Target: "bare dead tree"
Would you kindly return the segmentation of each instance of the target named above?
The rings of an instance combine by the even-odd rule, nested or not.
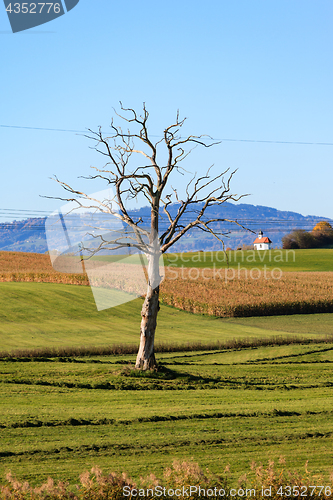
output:
[[[205,141],[208,136],[200,136],[190,135],[182,138],[180,131],[186,119],[180,119],[178,111],[175,122],[164,130],[163,137],[154,143],[148,132],[148,122],[149,114],[144,103],[142,114],[138,114],[134,109],[126,108],[120,103],[120,113],[114,113],[127,124],[125,130],[111,122],[111,135],[105,138],[100,127],[97,133],[90,129],[86,137],[95,141],[94,149],[107,158],[105,166],[101,168],[92,167],[96,172],[87,179],[101,179],[115,190],[115,202],[118,209],[117,214],[108,206],[99,206],[98,210],[115,215],[137,232],[144,231],[141,227],[142,221],[140,217],[135,218],[126,207],[126,200],[144,195],[150,207],[150,229],[146,231],[151,245],[158,234],[161,253],[164,253],[194,227],[214,236],[224,245],[222,237],[226,234],[213,229],[217,222],[238,222],[222,218],[210,218],[205,215],[209,207],[220,205],[229,200],[237,201],[242,197],[231,193],[230,183],[235,172],[231,172],[227,169],[215,176],[210,175],[210,169],[202,176],[194,175],[187,184],[184,197],[180,197],[176,189],[171,186],[170,181],[176,171],[181,173],[185,172],[180,164],[191,152],[194,147],[200,146],[208,148],[217,143]],[[136,361],[136,368],[144,370],[155,368],[154,340],[159,308],[159,288],[152,276],[159,273],[159,254],[152,252],[148,257],[148,279],[147,290],[141,313],[140,345]],[[76,190],[67,184],[56,179],[67,192],[80,197],[79,207],[85,206],[82,200],[93,206],[96,200],[84,193]],[[131,167],[131,162],[134,154],[144,158],[144,165]],[[162,164],[158,161],[159,149],[164,148],[167,158],[166,162]],[[159,232],[159,222],[163,216],[167,221],[167,227]],[[173,202],[177,202],[177,212],[172,215],[170,208]],[[59,198],[68,201],[77,201],[73,197]],[[192,220],[187,219],[190,213]]]

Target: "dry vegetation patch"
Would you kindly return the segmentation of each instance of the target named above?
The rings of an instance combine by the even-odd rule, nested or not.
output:
[[[50,260],[50,257],[46,254],[15,252],[0,251],[0,273],[12,273],[39,272],[54,273]]]
[[[161,287],[161,294],[162,302],[190,312],[210,314],[217,316],[246,316],[262,314],[280,314],[304,312],[328,312],[333,310],[333,272],[293,272],[283,273],[279,279],[273,278],[269,275],[265,276],[259,270],[251,276],[246,271],[239,273],[229,273],[222,278],[216,275],[216,271],[208,269],[203,270],[182,268],[181,270],[167,269],[166,278]],[[178,275],[175,279],[175,270]]]
[[[0,254],[0,282],[9,282],[13,281],[20,282],[45,282],[52,283],[75,284],[79,284],[88,285],[89,283],[86,274],[65,273],[61,273],[54,270],[51,264],[50,257],[46,254],[15,252],[8,252],[2,251]]]

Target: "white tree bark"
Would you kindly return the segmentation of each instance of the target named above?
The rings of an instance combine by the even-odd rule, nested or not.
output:
[[[154,369],[157,365],[154,352],[154,341],[157,322],[157,315],[160,308],[159,305],[159,285],[160,281],[159,268],[159,261],[160,255],[159,248],[156,248],[156,244],[151,244],[151,253],[148,257],[148,286],[146,296],[143,304],[141,313],[140,344],[135,366],[138,369],[145,370]]]
[[[141,322],[140,337],[140,344],[135,367],[142,370],[148,370],[153,369],[157,366],[154,351],[154,342],[157,320],[157,316],[159,309],[159,287],[153,289],[148,285],[147,295],[143,304],[141,314],[142,318]]]

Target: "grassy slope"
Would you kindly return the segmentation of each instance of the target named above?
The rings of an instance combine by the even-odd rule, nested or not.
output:
[[[305,250],[274,250],[261,252],[252,250],[227,252],[229,263],[229,267],[238,269],[238,265],[242,268],[249,269],[256,267],[262,268],[265,264],[269,269],[278,268],[284,271],[333,271],[333,249],[307,249]],[[192,252],[194,253],[174,254],[165,254],[165,265],[205,268],[212,268],[215,264],[216,268],[227,268],[226,258],[224,252]]]
[[[31,362],[0,362],[1,378],[1,431],[0,476],[10,469],[19,477],[39,482],[50,474],[54,478],[75,481],[83,470],[97,464],[106,470],[127,471],[135,478],[153,471],[158,473],[175,458],[194,460],[216,472],[221,472],[229,462],[235,478],[247,469],[252,460],[264,462],[286,456],[288,467],[302,469],[306,460],[310,461],[309,467],[312,472],[328,474],[332,466],[331,441],[333,436],[331,367],[333,362],[333,344],[286,346],[216,352],[160,354],[165,370],[145,378],[122,367],[117,361],[134,360],[133,356],[77,359],[76,363],[63,360]]]
[[[0,313],[1,350],[45,347],[93,345],[107,345],[117,343],[137,343],[140,319],[141,298],[118,307],[98,312],[89,287],[44,283],[12,283],[0,283],[0,301],[2,305]],[[333,314],[302,316],[289,316],[250,318],[230,318],[220,319],[206,316],[194,315],[162,305],[158,320],[157,342],[207,342],[244,337],[254,338],[260,336],[270,336],[278,334],[304,334],[309,335],[333,333]]]

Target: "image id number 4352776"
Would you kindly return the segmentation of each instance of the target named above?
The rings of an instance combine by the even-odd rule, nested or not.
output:
[[[302,486],[282,486],[277,490],[276,494],[282,497],[303,497],[314,496],[319,497],[322,495],[327,497],[332,495],[333,492],[330,486],[313,486],[309,485],[309,486],[304,485]]]
[[[61,12],[61,7],[60,3],[28,3],[22,2],[24,3],[9,3],[6,9],[7,12],[11,14],[30,14],[53,13],[57,14]]]

